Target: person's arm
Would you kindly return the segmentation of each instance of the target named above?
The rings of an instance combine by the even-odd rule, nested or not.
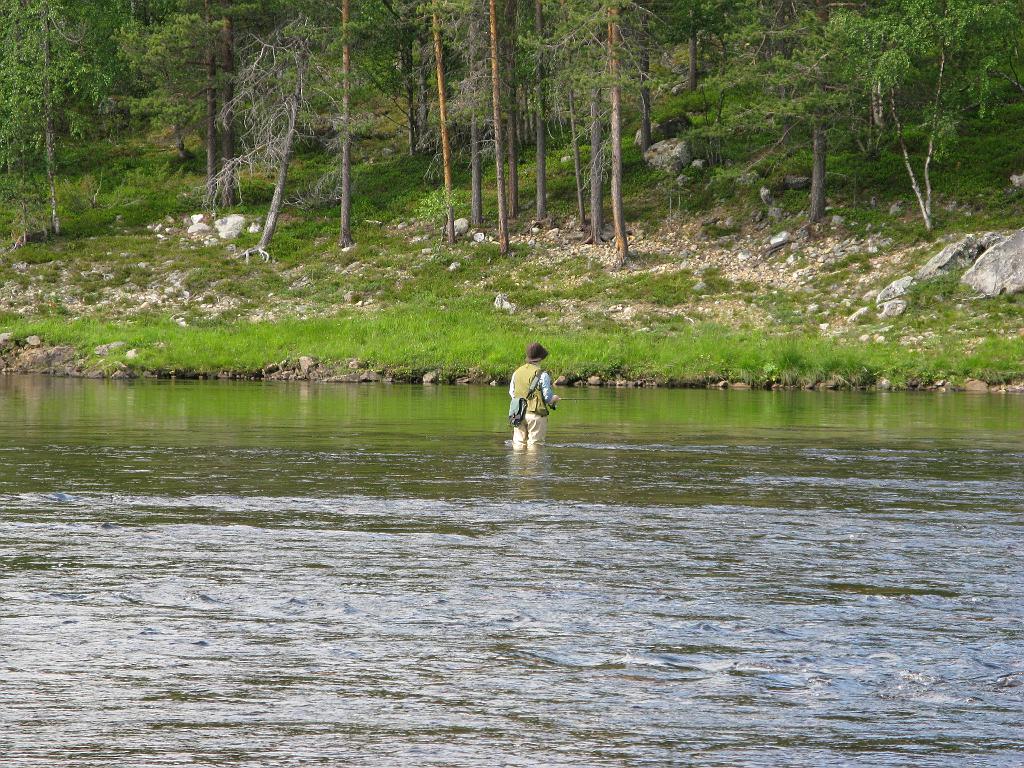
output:
[[[542,373],[540,382],[542,395],[544,402],[549,406],[555,406],[560,399],[554,392],[551,377],[546,371]]]

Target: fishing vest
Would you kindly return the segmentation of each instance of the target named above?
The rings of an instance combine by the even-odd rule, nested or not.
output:
[[[536,414],[540,416],[547,416],[549,411],[544,401],[541,386],[537,387],[533,394],[527,397],[531,384],[543,371],[540,367],[532,363],[527,363],[517,368],[512,377],[514,398],[527,398],[527,412]]]

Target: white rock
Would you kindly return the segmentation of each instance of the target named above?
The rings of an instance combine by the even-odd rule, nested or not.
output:
[[[500,310],[507,311],[513,314],[516,310],[516,305],[510,301],[508,295],[504,293],[498,293],[494,301],[495,308]]]
[[[882,318],[893,318],[902,315],[906,310],[908,306],[906,301],[899,299],[895,299],[882,304],[878,314]]]
[[[698,170],[703,170],[706,166],[706,160],[697,158],[699,159],[694,159],[691,163],[691,167]]]
[[[759,191],[759,196],[763,204],[767,206],[772,206],[774,201],[771,191],[768,187],[761,187]]]
[[[192,224],[197,224],[203,222],[205,218],[205,214],[200,213],[198,214],[194,214],[190,216],[190,220]]]
[[[1024,188],[1024,173],[1020,174],[1011,175],[1010,178],[1011,185],[1015,188]]]
[[[255,234],[261,232],[261,227],[260,223],[256,222],[252,222],[247,229],[247,232]]]
[[[230,214],[228,216],[218,219],[213,223],[219,237],[224,240],[233,239],[239,236],[242,232],[245,226],[246,220],[244,216],[240,214]]]
[[[191,236],[203,234],[210,232],[211,228],[206,224],[200,221],[200,222],[192,224],[187,230],[187,234]]]
[[[876,298],[876,304],[881,305],[905,295],[912,285],[916,282],[915,277],[909,275],[893,281],[880,292]]]
[[[969,270],[964,275],[961,281],[984,295],[992,297],[1002,294],[1011,295],[1024,291],[1024,230],[1020,230],[1010,237],[985,251]]]
[[[125,346],[125,342],[121,341],[115,341],[109,343],[97,346],[94,350],[94,354],[101,357],[106,356],[111,352],[124,346]]]
[[[480,231],[478,231],[473,234],[472,238],[475,243],[482,243],[486,238],[486,234]]]
[[[692,162],[692,156],[689,143],[682,139],[675,138],[662,141],[652,145],[644,155],[645,162],[651,167],[671,173],[678,173]]]
[[[453,272],[459,269],[460,265],[460,263],[456,261],[451,263],[448,268],[448,272]]]
[[[851,324],[856,323],[868,313],[869,309],[868,307],[861,307],[853,313],[847,318],[847,322]]]
[[[783,231],[771,237],[768,244],[773,248],[779,248],[789,243],[791,239],[791,234],[787,231]]]
[[[129,360],[135,360],[138,356],[138,350],[134,349],[130,349],[125,353],[125,358]]]
[[[470,225],[469,219],[464,218],[459,218],[454,221],[454,229],[456,237],[462,237],[469,231]]]

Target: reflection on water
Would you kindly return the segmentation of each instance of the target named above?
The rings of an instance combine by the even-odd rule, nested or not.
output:
[[[0,389],[0,766],[613,765],[779,766],[790,765],[1004,766],[1024,763],[1019,713],[1024,705],[1024,617],[1021,527],[1024,510],[1024,398],[731,392],[586,392],[553,415],[548,445],[537,451],[511,451],[503,393],[492,389],[83,382],[7,377]]]

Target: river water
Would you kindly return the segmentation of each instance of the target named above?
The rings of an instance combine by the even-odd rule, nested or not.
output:
[[[502,428],[507,395],[490,388],[92,382],[0,376],[0,767],[74,766],[1024,766],[1024,398],[996,396],[714,391],[576,391],[552,418],[548,447],[514,454]]]

